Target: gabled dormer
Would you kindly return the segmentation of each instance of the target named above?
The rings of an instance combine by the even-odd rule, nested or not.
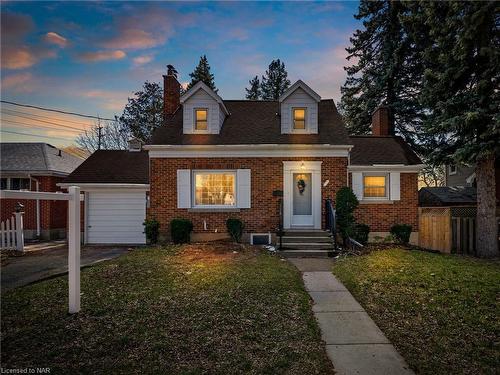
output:
[[[318,94],[302,81],[298,80],[286,91],[279,98],[281,118],[281,134],[318,134],[318,104],[322,98]]]
[[[179,99],[183,107],[183,134],[218,134],[226,117],[229,113],[221,97],[219,96],[204,83],[200,81],[190,89]]]

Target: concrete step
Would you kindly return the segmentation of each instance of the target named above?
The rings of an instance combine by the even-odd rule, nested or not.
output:
[[[304,258],[308,257],[315,258],[320,258],[333,257],[337,255],[337,252],[330,250],[283,250],[279,252],[279,254],[287,258]]]
[[[317,242],[326,243],[331,243],[332,241],[331,237],[325,236],[318,237],[304,236],[287,236],[283,237],[283,243],[305,243],[312,242],[319,243]]]
[[[330,233],[328,231],[320,230],[285,230],[285,234],[284,237],[290,236],[295,237],[293,236],[306,237],[319,237],[328,236]]]

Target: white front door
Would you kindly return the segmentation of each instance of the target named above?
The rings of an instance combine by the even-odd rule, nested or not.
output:
[[[293,190],[292,197],[292,211],[291,226],[313,226],[314,224],[312,195],[313,189],[312,173],[292,172],[292,180],[293,184],[292,189]]]
[[[300,162],[284,161],[283,191],[284,195],[283,206],[283,224],[285,229],[289,229],[295,227],[307,227],[317,229],[321,228],[321,161],[310,161]]]

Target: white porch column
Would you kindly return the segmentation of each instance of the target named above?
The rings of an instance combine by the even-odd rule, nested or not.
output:
[[[67,189],[71,197],[68,203],[69,228],[68,233],[68,246],[69,250],[68,259],[68,273],[69,295],[69,313],[76,313],[80,311],[80,248],[81,244],[80,235],[80,188],[76,186],[72,186]]]
[[[24,233],[22,212],[16,212],[14,213],[15,217],[16,240],[16,250],[23,252],[24,250]]]

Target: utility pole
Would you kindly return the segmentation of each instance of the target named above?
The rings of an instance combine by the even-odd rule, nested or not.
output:
[[[101,148],[101,142],[102,132],[101,134],[102,127],[100,121],[100,119],[98,119],[98,128],[97,126],[98,132],[98,145],[97,149],[100,150]]]

